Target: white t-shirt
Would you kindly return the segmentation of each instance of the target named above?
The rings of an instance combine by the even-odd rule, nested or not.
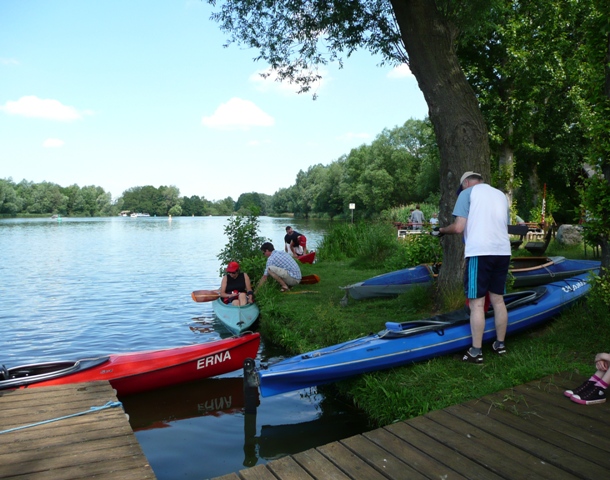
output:
[[[508,202],[503,192],[488,185],[481,183],[462,191],[459,196],[453,211],[453,215],[466,218],[467,220],[464,232],[465,250],[465,257],[492,255],[511,255],[510,241],[507,230],[507,226],[509,222],[509,211]]]

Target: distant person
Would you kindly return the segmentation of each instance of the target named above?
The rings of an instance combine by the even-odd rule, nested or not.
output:
[[[412,225],[413,230],[422,230],[423,225],[425,221],[425,218],[423,213],[420,209],[420,205],[416,205],[415,210],[412,211],[410,218],[410,222]]]
[[[307,242],[306,236],[294,230],[291,226],[286,226],[286,234],[284,238],[285,247],[285,251],[293,256],[303,255],[307,253],[306,240]],[[302,247],[302,253],[298,254],[294,251],[294,246],[298,246]],[[301,249],[298,250],[301,251]]]
[[[462,175],[457,193],[458,198],[453,211],[454,222],[449,227],[436,227],[432,233],[437,235],[450,234],[464,234],[466,267],[464,278],[465,293],[470,305],[470,322],[472,338],[472,347],[462,356],[462,361],[483,364],[482,341],[485,326],[485,299],[488,293],[494,312],[496,339],[492,346],[494,352],[500,355],[506,354],[505,337],[507,328],[508,316],[503,296],[511,257],[511,248],[507,228],[509,221],[509,211],[508,202],[503,192],[484,183],[482,175],[469,171]]]
[[[437,225],[438,225],[439,221],[438,219],[438,215],[435,211],[435,213],[433,213],[431,218],[430,218],[429,222],[433,227]]]
[[[305,254],[305,252],[303,246],[299,244],[299,240],[293,238],[291,242],[290,247],[291,251],[294,256],[299,257]]]
[[[287,292],[291,287],[300,283],[302,276],[299,266],[291,255],[285,252],[275,250],[273,244],[266,242],[261,246],[261,250],[267,258],[266,266],[262,277],[258,284],[258,288],[267,281],[267,277],[270,276],[276,280],[280,285],[282,292]]]
[[[595,364],[597,371],[585,382],[573,390],[565,390],[564,395],[570,398],[573,402],[584,405],[592,405],[606,402],[606,394],[608,386],[610,383],[610,353],[598,353],[595,358]]]
[[[228,264],[226,270],[226,274],[222,279],[221,285],[219,290],[222,301],[226,304],[231,304],[237,306],[242,306],[253,302],[253,292],[249,276],[244,272],[240,272],[240,266],[238,262],[233,261]]]

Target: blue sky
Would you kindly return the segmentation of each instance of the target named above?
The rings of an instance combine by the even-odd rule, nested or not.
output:
[[[380,59],[363,50],[345,60],[343,70],[331,65],[323,69],[323,81],[316,87],[317,101],[309,94],[297,94],[293,86],[263,79],[257,74],[269,66],[252,60],[259,52],[234,45],[224,49],[226,37],[209,18],[213,8],[201,1],[137,0],[0,0],[0,177],[38,182],[47,181],[61,185],[100,186],[117,198],[129,187],[175,185],[184,196],[198,195],[214,201],[250,192],[270,194],[294,184],[298,172],[316,164],[328,165],[361,144],[369,144],[384,129],[401,125],[410,118],[423,119],[429,110],[413,76],[404,68],[379,67]]]

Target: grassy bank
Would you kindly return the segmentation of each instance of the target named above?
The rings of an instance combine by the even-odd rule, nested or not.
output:
[[[399,368],[362,375],[333,385],[339,393],[349,398],[369,415],[373,425],[378,426],[413,417],[559,372],[570,371],[588,375],[593,371],[593,358],[596,352],[610,350],[610,323],[606,307],[592,302],[583,302],[541,327],[507,339],[508,354],[501,359],[493,355],[488,345],[484,347],[485,362],[483,366],[462,363],[459,356],[447,356]],[[353,259],[333,260],[323,258],[315,265],[302,265],[303,274],[317,273],[322,279],[320,284],[296,287],[291,293],[282,294],[270,285],[259,297],[262,312],[260,329],[266,341],[280,345],[295,354],[334,344],[382,330],[386,321],[404,321],[431,316],[431,292],[421,289],[391,299],[349,300],[346,307],[340,305],[345,293],[339,288],[387,271],[387,267],[359,268],[360,263]],[[563,255],[570,258],[584,258],[581,248],[562,250],[551,243],[547,255]]]

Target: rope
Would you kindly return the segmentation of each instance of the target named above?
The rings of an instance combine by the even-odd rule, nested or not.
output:
[[[122,406],[122,403],[118,401],[115,402],[111,401],[102,406],[92,407],[88,410],[65,416],[47,420],[27,425],[17,427],[1,431],[0,430],[0,434],[8,433],[11,432],[27,428],[46,424],[90,413],[100,411],[104,409]]]

